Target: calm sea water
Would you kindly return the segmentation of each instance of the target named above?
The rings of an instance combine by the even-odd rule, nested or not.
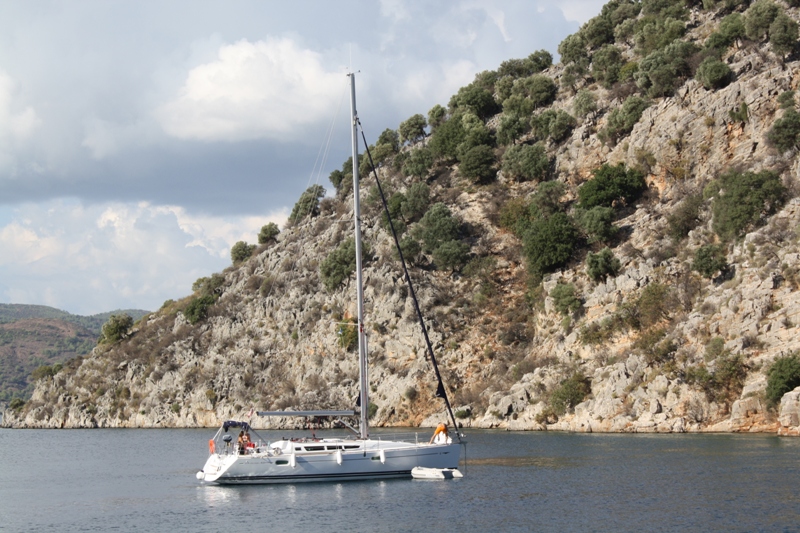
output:
[[[240,487],[203,486],[193,477],[205,461],[210,430],[0,430],[0,529],[7,531],[315,531],[800,531],[800,439],[737,435],[618,435],[468,431],[466,478],[459,480],[437,481],[403,480]],[[260,432],[271,439],[284,433]]]

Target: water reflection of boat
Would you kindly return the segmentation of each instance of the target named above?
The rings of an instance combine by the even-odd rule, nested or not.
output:
[[[415,438],[407,440],[373,438],[369,436],[368,411],[367,343],[363,326],[364,322],[358,165],[354,164],[353,169],[354,216],[359,362],[360,375],[359,414],[359,427],[354,436],[330,438],[300,437],[268,442],[258,436],[249,442],[234,441],[229,429],[241,429],[241,433],[249,435],[252,430],[246,422],[226,421],[209,442],[209,457],[197,478],[202,481],[224,484],[289,483],[411,477],[413,468],[422,467],[428,469],[457,469],[459,461],[461,444],[446,436],[430,442],[419,441]],[[343,417],[356,415],[356,411],[279,411],[275,412],[259,412],[259,416]],[[358,119],[355,102],[355,75],[350,73],[353,161],[358,161]],[[455,428],[455,421],[423,323],[423,331],[438,381],[437,396],[444,398],[450,418]],[[405,276],[410,285],[410,279],[406,270]],[[413,286],[408,285],[413,298]],[[462,437],[456,432],[459,442]]]

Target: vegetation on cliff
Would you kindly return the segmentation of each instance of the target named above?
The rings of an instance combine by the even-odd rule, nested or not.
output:
[[[545,50],[504,62],[497,70],[483,72],[449,99],[383,133],[371,147],[404,256],[410,263],[462,422],[483,427],[625,431],[671,431],[775,429],[775,393],[793,385],[791,376],[772,386],[766,382],[787,374],[777,359],[800,349],[794,330],[800,301],[798,169],[797,38],[798,6],[794,2],[750,1],[612,0],[577,32],[559,44],[560,65]],[[335,197],[316,184],[303,193],[282,233],[266,232],[257,249],[242,242],[227,271],[197,281],[194,295],[166,305],[115,345],[98,347],[92,356],[42,378],[36,396],[10,418],[41,425],[210,425],[251,405],[265,408],[350,407],[357,370],[348,356],[353,325],[348,293],[355,253],[348,240],[353,161],[349,159],[330,175]],[[417,424],[439,409],[407,302],[407,291],[397,279],[387,220],[364,158],[359,158],[368,260],[365,276],[372,314],[369,321],[375,423]]]

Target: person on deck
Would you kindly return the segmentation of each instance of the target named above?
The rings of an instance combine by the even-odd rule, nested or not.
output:
[[[244,431],[240,431],[237,441],[239,454],[243,456],[246,452],[246,444],[245,435]]]
[[[434,433],[429,442],[429,444],[437,443],[438,444],[443,444],[448,442],[448,432],[447,425],[443,423],[439,423],[436,428]]]

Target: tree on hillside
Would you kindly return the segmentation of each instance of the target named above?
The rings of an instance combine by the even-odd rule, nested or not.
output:
[[[231,249],[231,259],[234,264],[240,263],[250,258],[257,247],[254,245],[250,245],[244,241],[239,241],[235,243]]]
[[[779,6],[769,0],[759,0],[751,5],[745,14],[745,31],[748,38],[755,41],[759,41],[768,35],[770,26],[781,11]]]
[[[797,45],[798,37],[798,24],[792,19],[783,13],[781,13],[775,19],[770,26],[769,31],[769,39],[772,46],[773,50],[781,59],[783,65],[785,62],[785,57],[793,51]]]
[[[405,121],[401,123],[398,129],[400,140],[400,142],[404,143],[408,142],[413,143],[425,137],[426,136],[425,129],[427,125],[425,117],[421,114],[415,114]]]
[[[559,212],[547,217],[543,217],[532,222],[523,235],[523,249],[527,260],[529,272],[535,277],[540,279],[544,274],[566,265],[572,254],[578,241],[578,233],[570,217],[563,213]]]
[[[319,185],[312,185],[302,194],[293,209],[288,219],[289,224],[295,224],[307,217],[313,217],[319,215],[319,201],[325,194],[325,189]]]
[[[758,173],[730,171],[722,175],[719,180],[720,192],[715,196],[713,204],[713,229],[724,241],[739,237],[752,225],[759,221],[762,216],[774,214],[784,203],[787,191],[776,172],[764,171]]]
[[[107,322],[102,327],[101,336],[99,340],[100,343],[114,343],[126,337],[133,325],[133,319],[130,315],[124,314],[116,314],[111,316]]]
[[[271,241],[274,241],[280,232],[279,228],[274,222],[270,222],[262,227],[258,236],[258,243],[263,245]]]
[[[447,112],[443,106],[436,104],[429,110],[428,115],[428,124],[433,132],[446,120]]]
[[[581,207],[585,209],[590,209],[597,206],[612,207],[617,203],[621,202],[629,204],[640,196],[647,186],[642,173],[634,169],[626,169],[625,164],[621,163],[615,166],[605,164],[594,171],[594,178],[583,184],[578,191],[579,202]]]
[[[462,175],[470,179],[476,183],[486,183],[493,179],[496,174],[496,170],[494,169],[495,159],[494,153],[491,147],[486,145],[478,145],[468,150],[460,160],[459,171]]]

